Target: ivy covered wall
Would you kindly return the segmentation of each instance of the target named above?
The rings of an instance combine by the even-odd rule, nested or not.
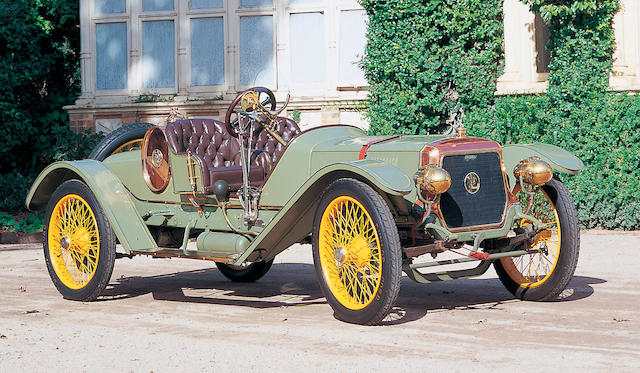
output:
[[[553,144],[567,149],[582,159],[587,167],[577,177],[563,176],[571,191],[578,208],[581,225],[586,228],[640,230],[640,96],[607,91],[615,42],[611,21],[619,5],[617,0],[524,0],[549,23],[550,40],[547,47],[551,54],[549,84],[547,94],[495,97],[496,81],[501,72],[503,27],[501,0],[420,1],[416,0],[363,0],[362,4],[370,15],[367,47],[364,65],[371,88],[371,100],[368,109],[372,133],[395,133],[418,134],[442,131],[451,103],[444,98],[451,86],[459,92],[460,102],[466,113],[466,124],[471,134],[491,138],[503,144],[541,142]]]

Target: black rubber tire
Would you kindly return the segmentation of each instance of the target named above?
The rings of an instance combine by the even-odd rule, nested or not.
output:
[[[399,293],[402,275],[402,252],[398,232],[392,214],[384,200],[375,190],[368,185],[355,179],[343,178],[335,181],[325,190],[321,198],[314,217],[312,241],[314,264],[318,281],[325,297],[334,311],[334,316],[338,319],[350,323],[364,325],[374,325],[379,323],[388,315],[395,303]],[[371,217],[380,241],[382,261],[382,276],[380,285],[373,301],[363,309],[357,310],[350,309],[341,304],[332,293],[324,278],[319,249],[319,230],[322,217],[326,209],[332,201],[341,196],[349,196],[361,203]]]
[[[136,123],[127,124],[111,132],[99,142],[89,155],[87,159],[102,161],[112,154],[118,148],[130,141],[138,139],[142,140],[147,131],[155,125],[143,122],[134,122]]]
[[[494,267],[501,281],[509,292],[522,300],[539,301],[554,301],[562,293],[572,278],[578,262],[580,243],[580,234],[576,208],[568,190],[562,182],[557,179],[553,179],[542,187],[553,203],[558,214],[561,235],[560,252],[556,266],[549,278],[539,286],[530,288],[521,286],[510,277],[499,260],[494,261]]]
[[[269,260],[270,261],[255,262],[243,269],[236,269],[233,267],[223,263],[216,262],[216,266],[223,275],[232,281],[237,282],[255,282],[264,276],[270,269],[273,263],[273,259]]]
[[[89,187],[79,180],[69,180],[60,185],[53,194],[48,204],[45,216],[44,225],[43,241],[45,262],[51,278],[55,286],[65,299],[80,301],[91,301],[96,299],[106,287],[111,277],[116,256],[116,237],[108,220],[98,201]],[[100,239],[98,261],[96,272],[93,277],[83,288],[77,289],[72,289],[66,286],[58,277],[52,265],[49,252],[48,241],[48,230],[52,212],[53,209],[59,200],[69,194],[76,194],[82,197],[89,205],[93,212],[97,222]]]

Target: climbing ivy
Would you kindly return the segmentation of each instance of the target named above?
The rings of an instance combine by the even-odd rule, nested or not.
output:
[[[587,167],[577,176],[560,176],[569,186],[577,206],[581,225],[587,228],[640,229],[640,96],[607,91],[615,43],[612,20],[619,6],[618,0],[522,0],[548,22],[550,38],[547,48],[551,52],[549,86],[545,94],[495,97],[496,79],[500,72],[502,49],[502,1],[420,1],[416,0],[382,1],[362,1],[369,15],[368,43],[363,63],[371,88],[371,101],[368,108],[372,134],[401,133],[431,133],[441,130],[450,105],[445,96],[449,87],[454,87],[460,93],[460,104],[467,114],[466,122],[471,134],[492,138],[503,144],[541,142],[553,144],[567,149],[582,159]]]

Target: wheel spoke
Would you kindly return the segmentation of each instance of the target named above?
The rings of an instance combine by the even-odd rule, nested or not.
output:
[[[499,259],[507,273],[514,281],[522,286],[533,287],[537,286],[545,282],[554,271],[560,252],[560,240],[561,230],[559,219],[554,204],[544,190],[540,189],[533,198],[532,206],[529,213],[544,224],[550,224],[547,230],[538,234],[534,243],[530,248],[541,250],[538,253],[526,255],[514,258],[505,258]],[[527,205],[528,198],[526,194],[520,192],[521,205]],[[524,219],[518,223],[522,226],[532,223]]]
[[[99,258],[99,236],[96,218],[89,204],[79,195],[70,194],[61,198],[53,208],[48,228],[47,240],[50,253],[51,263],[56,274],[64,285],[72,289],[80,289],[90,282],[97,270],[97,265]],[[64,237],[69,243],[68,249],[62,248],[61,243]]]
[[[343,196],[333,200],[326,209],[320,224],[319,245],[320,260],[325,273],[325,279],[331,291],[342,304],[351,309],[361,309],[370,303],[375,297],[381,282],[381,254],[378,236],[370,216],[366,210],[358,201],[351,197]],[[346,252],[346,256],[342,262],[336,262],[337,249]]]

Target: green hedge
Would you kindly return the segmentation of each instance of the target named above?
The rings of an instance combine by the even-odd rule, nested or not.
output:
[[[622,229],[627,230],[640,229],[640,96],[607,92],[614,41],[612,18],[618,8],[618,0],[583,0],[579,1],[525,0],[549,22],[550,40],[548,47],[551,54],[549,86],[547,94],[500,97],[493,96],[500,71],[502,36],[502,1],[420,1],[416,0],[380,1],[362,1],[370,17],[366,55],[363,62],[371,87],[371,102],[368,109],[372,133],[430,133],[443,129],[441,123],[447,114],[444,93],[451,84],[460,92],[460,102],[467,114],[466,122],[471,134],[492,138],[502,143],[545,142],[570,150],[584,161],[586,168],[576,177],[563,176],[570,189],[578,208],[581,225],[586,228]]]
[[[35,175],[53,160],[83,158],[92,148],[100,136],[87,134],[78,135],[70,131],[67,114],[61,107],[73,103],[79,92],[79,48],[78,1],[64,0],[0,0],[0,75],[0,86],[3,92],[0,99],[0,212],[12,212],[23,208],[25,195]]]
[[[464,107],[486,107],[494,103],[495,81],[499,73],[503,28],[501,0],[461,0],[450,6],[451,1],[435,0],[429,1],[407,0],[362,0],[361,4],[369,13],[369,22],[366,51],[363,63],[370,86],[369,118],[372,131],[376,133],[390,134],[394,133],[413,134],[436,133],[442,130],[449,111],[444,96],[452,87],[457,90]]]

